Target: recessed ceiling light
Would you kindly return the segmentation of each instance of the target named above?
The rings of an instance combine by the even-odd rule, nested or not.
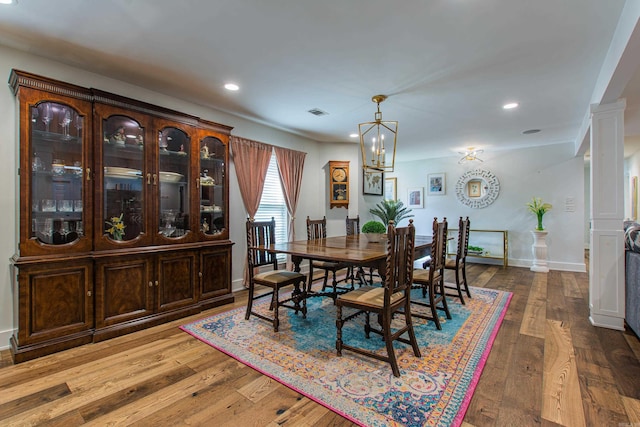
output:
[[[0,4],[8,5],[17,4],[17,0],[0,0]]]
[[[518,107],[519,104],[515,102],[511,102],[513,103],[508,103],[503,105],[503,109],[513,109],[517,107]]]
[[[348,136],[351,138],[358,138],[359,136],[359,134],[355,133],[353,133]]]
[[[232,83],[228,83],[224,85],[225,89],[229,90],[230,91],[237,91],[239,90],[239,86],[236,84]]]
[[[534,134],[539,132],[542,130],[538,129],[531,129],[521,132],[526,135],[530,134]]]

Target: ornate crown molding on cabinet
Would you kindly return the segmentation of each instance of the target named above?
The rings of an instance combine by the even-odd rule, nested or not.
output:
[[[498,178],[490,171],[482,169],[475,169],[464,173],[458,180],[455,187],[456,196],[461,203],[471,208],[484,208],[492,204],[498,196],[500,191],[500,184]]]
[[[14,362],[20,362],[86,343],[103,340],[199,312],[204,309],[231,302],[231,242],[229,238],[228,181],[228,143],[231,127],[203,120],[197,117],[94,89],[85,88],[12,69],[9,81],[19,105],[19,250],[12,260],[17,325],[10,342]]]

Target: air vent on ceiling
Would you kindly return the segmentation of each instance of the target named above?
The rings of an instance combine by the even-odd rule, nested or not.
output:
[[[319,116],[327,115],[328,113],[317,108],[313,108],[313,109],[308,110],[308,112],[314,115]]]
[[[526,135],[533,134],[537,133],[541,131],[540,129],[530,129],[522,132],[522,133]]]

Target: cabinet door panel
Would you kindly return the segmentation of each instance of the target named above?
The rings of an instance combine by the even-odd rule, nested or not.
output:
[[[19,338],[21,344],[31,344],[89,330],[93,327],[93,295],[89,288],[92,275],[91,263],[82,263],[75,265],[42,265],[37,268],[22,268],[19,275],[21,299]]]
[[[91,103],[72,98],[49,94],[43,97],[41,93],[21,87],[20,131],[22,144],[21,150],[30,155],[22,156],[20,165],[21,229],[20,247],[22,255],[35,255],[55,253],[61,250],[77,253],[91,249],[91,237],[88,233],[86,209],[91,209],[91,196],[92,188],[88,179],[90,175],[90,149],[87,128],[90,132],[87,118],[91,113]]]
[[[197,272],[197,266],[198,258],[196,252],[188,251],[180,251],[182,252],[162,254],[158,256],[158,277],[159,281],[158,298],[158,311],[164,311],[171,310],[195,303],[197,299],[196,294]]]
[[[98,263],[96,269],[96,328],[104,327],[150,315],[153,311],[154,282],[152,280],[152,265],[149,257],[138,257],[123,261]]]
[[[230,249],[225,248],[224,250],[208,251],[204,251],[201,256],[200,270],[202,274],[201,281],[201,291],[200,300],[203,300],[226,294],[230,294],[231,291],[230,286],[231,256]]]

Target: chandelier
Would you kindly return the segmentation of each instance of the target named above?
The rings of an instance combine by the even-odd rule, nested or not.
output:
[[[458,164],[461,164],[467,161],[476,161],[483,162],[483,160],[478,157],[478,154],[482,154],[483,150],[478,150],[473,147],[469,147],[468,149],[463,152],[458,152],[464,156],[458,161]]]
[[[362,154],[363,168],[367,170],[393,172],[396,149],[396,142],[398,127],[398,121],[383,121],[380,109],[380,104],[388,97],[384,95],[374,95],[371,100],[377,104],[377,111],[375,114],[373,122],[360,123],[359,128],[360,146]]]

